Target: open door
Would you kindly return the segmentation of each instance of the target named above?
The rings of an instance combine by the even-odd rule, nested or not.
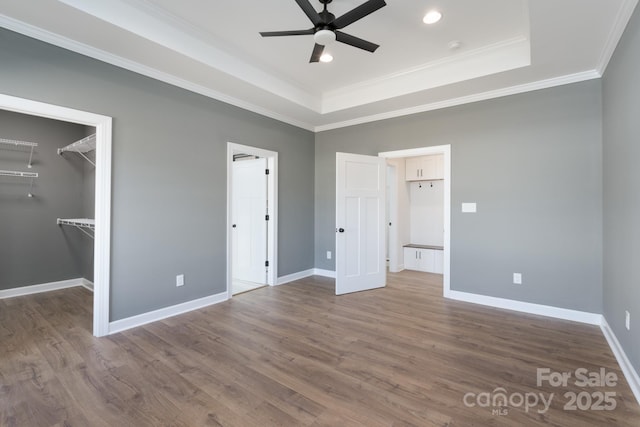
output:
[[[267,272],[265,263],[267,259],[267,176],[265,172],[267,168],[267,160],[263,158],[233,161],[233,190],[232,194],[233,230],[233,242],[232,279],[247,282],[263,285],[267,283]]]
[[[386,283],[385,254],[385,185],[386,163],[384,158],[344,153],[336,153],[336,295],[384,287]]]

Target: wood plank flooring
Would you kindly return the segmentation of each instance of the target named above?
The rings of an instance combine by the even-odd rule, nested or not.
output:
[[[91,294],[82,287],[0,301],[0,426],[12,426],[442,426],[640,426],[640,410],[600,330],[596,327],[445,300],[441,297],[441,276],[407,271],[390,275],[388,288],[335,297],[331,279],[313,277],[274,288],[262,288],[214,306],[99,339],[91,337]],[[579,368],[616,373],[618,380],[614,387],[578,387],[573,376],[565,387],[537,386],[536,368],[573,373]],[[593,403],[601,391],[613,394],[614,410],[565,410],[566,393],[583,393],[580,404]],[[526,410],[519,398],[530,399],[541,394],[546,400],[554,393],[548,412],[541,403]],[[493,406],[492,399],[501,392],[512,400],[505,406]]]

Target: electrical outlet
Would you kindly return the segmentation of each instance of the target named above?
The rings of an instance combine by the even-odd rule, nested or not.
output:
[[[625,311],[625,326],[627,330],[630,330],[630,315],[629,311]]]
[[[522,274],[520,273],[513,273],[513,283],[516,284],[521,285],[522,283]]]
[[[184,274],[181,274],[176,276],[176,286],[179,287],[184,285]]]
[[[332,259],[332,253],[331,251],[327,251],[326,253],[326,257],[328,260]]]

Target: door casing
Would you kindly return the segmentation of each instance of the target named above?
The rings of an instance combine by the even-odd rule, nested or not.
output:
[[[109,315],[110,309],[110,265],[111,243],[111,188],[112,134],[112,118],[107,116],[36,101],[0,94],[0,109],[57,120],[95,127],[96,131],[96,150],[95,211],[94,265],[93,330],[93,335],[97,337],[108,335],[110,331]],[[54,225],[55,218],[51,218]]]
[[[278,214],[277,210],[278,202],[278,153],[276,152],[259,148],[228,142],[227,145],[227,225],[226,242],[227,248],[226,252],[227,260],[226,283],[227,297],[232,298],[232,277],[233,255],[232,238],[233,210],[232,202],[233,180],[232,166],[234,154],[246,154],[254,156],[266,158],[269,170],[268,181],[268,208],[270,219],[268,222],[268,244],[267,259],[269,263],[269,268],[267,276],[267,285],[272,286],[277,285],[278,269],[278,259],[277,255],[278,245]]]
[[[443,297],[450,297],[451,291],[450,284],[451,256],[451,180],[451,144],[417,148],[384,152],[380,152],[379,156],[385,158],[400,158],[439,154],[444,154],[444,248]],[[402,179],[402,177],[397,177],[397,179]]]

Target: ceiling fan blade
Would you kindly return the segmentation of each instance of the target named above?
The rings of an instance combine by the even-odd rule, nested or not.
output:
[[[341,29],[349,25],[354,22],[359,20],[385,6],[386,2],[383,0],[369,0],[369,1],[355,8],[334,20],[333,23],[336,29]]]
[[[311,29],[307,30],[300,30],[282,31],[264,32],[260,32],[260,35],[264,37],[286,36],[305,35],[313,35],[315,31],[314,29]]]
[[[323,21],[316,9],[312,6],[308,0],[295,0],[296,2],[315,26],[319,25]]]
[[[371,52],[376,52],[374,51],[380,46],[370,42],[348,34],[336,30],[336,40],[343,43]]]
[[[325,46],[321,45],[320,45],[316,43],[315,45],[309,62],[312,63],[319,62],[324,50]]]

